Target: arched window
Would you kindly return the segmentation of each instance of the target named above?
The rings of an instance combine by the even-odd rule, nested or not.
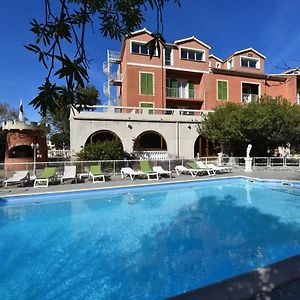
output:
[[[164,138],[160,133],[153,131],[146,131],[139,135],[136,139],[134,145],[134,151],[157,151],[161,150],[165,151],[167,150],[167,146],[166,142]]]

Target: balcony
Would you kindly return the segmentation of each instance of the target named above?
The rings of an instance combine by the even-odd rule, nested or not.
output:
[[[259,95],[255,94],[243,93],[242,96],[242,102],[245,103],[257,102],[259,98]]]
[[[107,50],[107,57],[109,62],[114,63],[119,63],[121,60],[120,56],[120,52],[116,51]]]
[[[201,99],[201,98],[203,95],[202,91],[195,90],[193,89],[181,88],[177,88],[167,87],[166,90],[166,96],[169,98],[184,99],[188,99],[192,100]]]

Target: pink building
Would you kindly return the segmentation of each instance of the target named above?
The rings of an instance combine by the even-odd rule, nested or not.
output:
[[[261,95],[278,96],[283,96],[293,103],[298,103],[300,92],[300,80],[298,75],[285,73],[276,75],[265,74],[264,69],[265,56],[253,48],[249,48],[238,51],[223,60],[212,54],[210,46],[195,37],[177,40],[169,44],[167,49],[160,48],[162,55],[150,58],[149,49],[144,45],[152,39],[151,33],[146,28],[135,32],[123,41],[120,55],[108,51],[108,62],[105,66],[105,71],[109,76],[109,80],[104,89],[105,93],[111,98],[109,86],[114,85],[118,87],[117,99],[110,99],[112,103],[124,106],[137,107],[171,108],[205,110],[210,110],[228,101],[236,103],[247,103],[257,100]],[[112,63],[118,63],[118,74],[110,74],[109,68]]]

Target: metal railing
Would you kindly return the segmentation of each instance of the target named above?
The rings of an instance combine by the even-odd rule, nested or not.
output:
[[[198,116],[202,116],[206,115],[210,112],[214,112],[211,110],[201,110],[185,109],[163,108],[152,108],[140,107],[118,106],[105,106],[102,105],[98,106],[88,106],[85,108],[94,112],[108,113],[125,114],[142,114],[159,115],[163,115],[186,116],[191,116],[189,115]]]
[[[62,157],[67,158],[71,157],[71,151],[69,150],[64,150],[50,149],[52,150],[48,150],[48,157],[54,158],[55,157]]]
[[[41,173],[44,168],[49,166],[56,167],[57,174],[63,174],[64,166],[68,166],[71,165],[76,166],[77,174],[87,174],[91,165],[101,165],[102,171],[113,176],[120,174],[121,168],[126,167],[130,167],[134,169],[139,169],[139,164],[140,160],[109,160],[87,161],[65,161],[43,162],[37,162],[34,169],[34,162],[26,163],[12,163],[8,164],[0,163],[0,179],[4,179],[10,177],[17,170],[27,170],[31,176],[35,168],[37,176]],[[292,157],[253,157],[252,161],[254,170],[264,168],[278,170],[300,168],[300,158]],[[197,160],[193,158],[189,159],[181,158],[171,158],[165,159],[165,157],[161,157],[156,159],[151,159],[147,157],[142,158],[149,160],[152,166],[162,166],[165,170],[174,171],[176,165],[185,165],[187,161]],[[231,166],[238,170],[244,169],[245,161],[245,157],[222,157],[222,165]],[[201,157],[198,159],[206,163],[213,163],[217,164],[218,160],[218,157]],[[164,151],[160,151],[162,155]]]
[[[113,62],[119,62],[120,60],[120,53],[119,51],[115,51],[107,50],[107,57],[108,61]]]
[[[201,99],[202,94],[200,91],[192,89],[185,89],[168,87],[166,89],[166,93],[167,97],[173,98],[190,99]]]

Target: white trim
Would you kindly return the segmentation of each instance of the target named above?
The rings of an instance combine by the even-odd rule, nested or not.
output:
[[[169,69],[181,71],[187,71],[197,73],[209,73],[209,71],[204,71],[192,69],[178,68],[170,66],[163,66],[163,69]],[[153,68],[157,68],[161,69],[162,67],[159,65],[154,65],[142,64],[130,62],[129,61],[126,65],[145,67]]]
[[[229,101],[229,80],[223,79],[217,79],[216,82],[216,100],[222,102]],[[227,82],[227,98],[226,100],[218,99],[218,82],[220,81]]]
[[[166,66],[173,66],[174,64],[174,53],[173,48],[168,48],[171,49],[170,60],[171,60],[171,64]],[[165,54],[165,49],[166,51],[165,47],[163,50],[163,64],[166,65],[165,62],[165,57],[166,59]]]
[[[191,40],[193,40],[204,46],[209,49],[211,49],[211,47],[205,43],[198,39],[194,36],[192,36],[190,37],[174,41],[173,43],[175,44],[185,42]]]
[[[138,30],[130,33],[131,36],[136,35],[142,33],[148,33],[150,35],[153,33],[148,30],[149,29],[144,28],[139,30]]]
[[[125,63],[128,65],[135,66],[147,67],[152,68],[157,68],[161,69],[161,65],[156,65],[144,64],[129,62]]]
[[[130,41],[130,54],[137,55],[150,56],[150,50],[148,47],[149,54],[139,53],[133,53],[132,50],[132,43],[136,43],[139,44],[144,45],[148,43],[147,41],[131,40]],[[155,52],[156,53],[152,56],[157,57],[158,55],[158,51],[156,47]]]
[[[185,60],[199,62],[206,62],[206,58],[205,51],[206,50],[200,49],[195,48],[187,47],[182,46],[184,47],[179,47],[179,53],[180,59]],[[182,49],[191,50],[197,52],[202,52],[203,56],[202,54],[202,60],[200,60],[186,59],[181,57],[181,53]]]
[[[210,53],[209,58],[213,58],[217,60],[222,63],[224,61],[213,54],[211,54]]]
[[[260,70],[260,60],[259,58],[244,56],[241,55],[240,58],[240,67],[244,68],[253,69],[252,67],[244,66],[242,66],[242,59],[246,59],[256,61],[256,65],[255,69]]]
[[[261,96],[261,83],[246,81],[241,81],[241,95],[240,100],[241,98],[241,103],[243,103],[243,95],[242,97],[243,92],[242,87],[243,83],[249,84],[258,85],[258,98],[262,97]]]
[[[152,72],[139,71],[139,96],[148,96],[152,97],[155,96],[155,74],[156,73]],[[153,94],[151,95],[147,95],[141,94],[141,74],[143,73],[148,74],[152,74],[153,76]]]
[[[227,57],[224,61],[225,62],[232,57],[238,54],[245,53],[243,52],[251,51],[262,57],[264,59],[266,59],[266,56],[265,56],[253,48],[251,47],[249,48],[248,48],[234,52],[234,53]]]
[[[169,66],[165,66],[162,68],[167,69],[169,69],[181,71],[187,71],[197,73],[204,73],[208,74],[210,72],[208,71],[204,71],[192,69],[178,68]]]

